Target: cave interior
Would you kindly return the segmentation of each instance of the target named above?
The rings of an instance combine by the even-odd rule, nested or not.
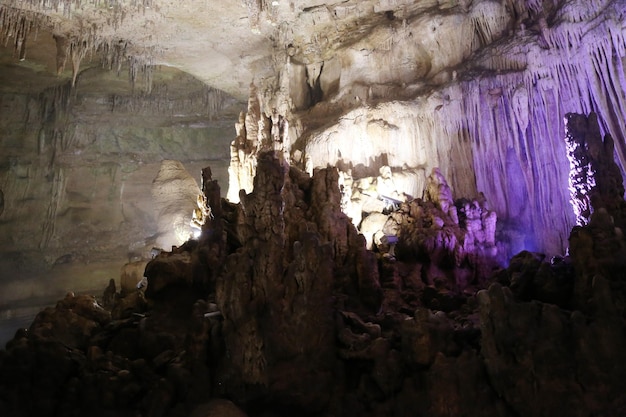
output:
[[[197,0],[0,0],[0,344],[0,416],[252,417],[452,416],[625,416],[626,361],[626,205],[623,182],[626,174],[626,0],[241,0],[223,3]]]

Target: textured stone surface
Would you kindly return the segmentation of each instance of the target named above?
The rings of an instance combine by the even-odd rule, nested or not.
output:
[[[14,47],[4,57],[6,80],[13,90],[17,76],[42,74],[49,86],[61,60],[61,79],[80,79],[103,59],[107,66],[127,69],[139,88],[148,91],[154,76],[153,61],[180,68],[215,88],[257,103],[247,117],[245,142],[256,141],[259,133],[308,171],[329,164],[352,166],[356,179],[376,174],[381,166],[388,165],[394,171],[427,172],[438,166],[455,191],[463,196],[483,192],[502,221],[509,255],[525,249],[562,253],[574,218],[567,204],[563,132],[565,115],[570,112],[589,113],[593,108],[601,114],[600,128],[616,138],[626,124],[621,112],[609,109],[624,108],[624,55],[623,0],[544,2],[521,0],[499,3],[489,0],[461,1],[408,1],[288,2],[250,1],[216,4],[193,0],[180,7],[173,0],[154,0],[140,4],[120,0],[106,9],[86,1],[63,7],[45,1],[21,6],[7,0],[1,3],[7,26],[0,36]],[[230,198],[236,202],[240,187],[250,191],[255,157],[243,157],[243,153]],[[623,171],[625,150],[619,141],[614,155]],[[208,99],[200,105],[213,111],[221,100]],[[420,174],[407,188],[419,188],[425,177]],[[534,231],[552,229],[547,238]],[[248,88],[252,82],[257,87],[251,96]]]
[[[113,295],[111,315],[90,297],[70,295],[38,316],[29,331],[20,330],[0,353],[0,410],[3,416],[51,415],[85,413],[96,416],[120,415],[175,416],[225,414],[259,416],[275,415],[340,416],[435,416],[482,415],[500,417],[556,415],[623,415],[626,401],[620,386],[626,372],[623,308],[626,298],[621,271],[610,262],[617,253],[608,251],[592,252],[615,239],[599,225],[613,226],[596,210],[589,225],[575,229],[571,241],[577,245],[568,257],[551,259],[526,251],[513,258],[508,268],[487,277],[486,270],[467,257],[458,265],[454,254],[463,254],[464,246],[450,246],[451,240],[427,237],[474,235],[474,244],[490,245],[493,239],[476,233],[491,228],[460,226],[485,217],[468,215],[469,199],[454,201],[444,179],[435,172],[429,183],[429,200],[406,204],[388,215],[399,228],[427,238],[416,246],[417,257],[369,250],[342,209],[338,169],[318,169],[312,178],[286,164],[276,152],[259,153],[253,192],[242,194],[238,206],[217,198],[219,188],[205,168],[202,188],[214,216],[203,226],[201,238],[156,256],[146,267],[147,287]],[[578,281],[593,273],[589,286]]]
[[[185,69],[212,86],[249,99],[248,112],[241,116],[231,151],[234,204],[219,202],[215,188],[202,186],[214,214],[197,241],[152,263],[145,301],[140,290],[117,299],[112,322],[103,327],[74,303],[63,303],[39,317],[31,335],[21,331],[0,355],[0,415],[43,415],[50,409],[61,415],[185,415],[214,397],[232,398],[250,415],[556,415],[623,415],[624,339],[623,237],[619,216],[608,207],[595,210],[586,226],[569,232],[575,218],[568,205],[564,115],[600,111],[595,136],[609,132],[617,149],[602,156],[625,167],[624,116],[624,0],[562,1],[317,1],[174,2],[170,0],[103,2],[23,2],[24,12],[7,0],[0,3],[3,20],[0,41],[10,41],[15,57],[2,56],[3,110],[24,109],[20,118],[1,118],[3,132],[28,126],[26,135],[2,135],[7,170],[0,186],[5,201],[0,216],[22,265],[31,263],[17,244],[41,246],[59,268],[88,258],[80,251],[61,250],[59,243],[77,239],[79,247],[97,249],[94,236],[119,238],[126,218],[142,218],[143,207],[117,206],[122,184],[116,149],[130,145],[159,157],[164,143],[179,148],[173,135],[161,141],[150,140],[114,129],[112,141],[102,140],[90,122],[118,123],[120,113],[141,114],[147,108],[166,106],[169,90],[154,85],[153,60]],[[129,70],[139,97],[102,101],[108,110],[74,125],[67,106],[103,53],[105,65]],[[341,208],[354,220],[374,212],[387,216],[368,237],[377,250],[370,253]],[[184,104],[209,116],[221,105],[220,92],[204,90]],[[490,259],[495,248],[507,254],[527,249],[493,277],[496,283],[476,296],[474,292],[489,284]],[[408,193],[419,200],[399,200],[399,210],[381,207],[376,197],[392,182],[398,197]],[[93,170],[72,163],[87,158],[90,146],[96,159],[112,153],[106,165]],[[36,219],[37,240],[14,215],[17,205],[26,219]],[[563,253],[569,241],[569,256],[549,259],[536,252]],[[71,82],[75,88],[43,89],[60,80]],[[143,237],[126,252],[151,247]],[[94,186],[94,200],[87,199],[83,180]],[[88,200],[101,203],[94,212],[83,210]],[[340,174],[328,165],[340,167],[344,190],[336,187]],[[403,238],[393,252],[389,235]],[[21,158],[24,150],[37,155],[35,162]],[[41,207],[32,196],[50,196]],[[350,181],[357,191],[349,195],[345,188]],[[310,179],[287,162],[314,176]],[[64,162],[63,171],[49,161]],[[618,180],[610,188],[622,193]],[[20,96],[19,84],[31,95]],[[42,42],[33,42],[38,28]]]
[[[180,161],[170,160],[163,160],[157,174],[152,183],[151,189],[156,216],[157,232],[156,247],[170,250],[172,246],[179,246],[190,238],[192,233],[191,226],[192,214],[197,207],[197,197],[200,191],[197,183]]]
[[[490,0],[462,1],[235,2],[224,4],[190,1],[182,7],[170,0],[119,1],[98,9],[92,1],[75,2],[69,10],[59,2],[18,3],[4,0],[1,61],[3,155],[0,191],[4,196],[2,224],[8,255],[1,260],[4,268],[48,268],[56,262],[92,262],[98,257],[142,257],[156,231],[145,184],[154,178],[162,157],[188,161],[204,153],[228,158],[233,123],[243,105],[228,109],[232,103],[223,90],[251,103],[248,113],[243,115],[231,157],[240,159],[227,197],[237,202],[240,188],[250,191],[259,139],[308,172],[331,163],[350,173],[354,183],[378,176],[382,167],[388,166],[398,192],[420,197],[431,169],[438,167],[456,195],[475,196],[482,192],[498,217],[501,252],[511,255],[524,249],[562,255],[574,217],[568,204],[563,117],[570,112],[599,111],[599,130],[616,138],[615,158],[624,170],[623,117],[624,99],[624,55],[623,0],[545,2],[517,0],[501,4]],[[155,62],[183,69],[207,84],[203,85],[162,66],[151,68]],[[357,197],[349,216],[357,220],[360,201]],[[100,243],[118,238],[124,244],[113,248]],[[206,130],[224,140],[204,141]],[[218,124],[225,110],[230,120],[226,126]],[[106,72],[99,68],[104,54],[105,66],[119,71]],[[75,90],[64,87],[76,75]]]
[[[206,108],[216,93],[189,76],[173,69],[162,68],[155,74],[152,98],[132,88],[127,77],[99,69],[91,69],[82,73],[74,90],[57,79],[55,86],[42,90],[25,90],[16,88],[29,82],[11,85],[11,91],[0,88],[0,185],[3,197],[3,211],[0,218],[0,263],[3,273],[0,281],[0,317],[11,319],[22,315],[20,305],[27,299],[39,306],[51,304],[69,290],[99,293],[112,277],[120,285],[120,264],[150,258],[152,246],[180,244],[182,240],[157,243],[159,228],[157,206],[152,194],[152,182],[157,176],[163,159],[174,159],[182,162],[194,181],[200,181],[200,171],[208,159],[220,158],[213,164],[216,178],[227,183],[228,145],[238,109],[230,116],[228,105],[212,110]],[[183,208],[187,224],[192,213]]]
[[[614,141],[610,134],[602,136],[596,114],[592,113],[588,116],[570,113],[565,116],[566,140],[570,165],[570,187],[571,201],[579,226],[588,224],[594,211],[604,209],[612,217],[616,227],[625,228],[624,219],[626,215],[626,204],[623,199],[624,193],[623,179],[619,167],[615,161],[615,150]],[[618,142],[623,141],[623,136],[619,136]]]
[[[487,291],[479,294],[482,332],[482,352],[485,357],[487,369],[494,388],[510,406],[522,415],[541,415],[555,413],[581,416],[598,413],[616,416],[623,413],[626,399],[617,384],[624,374],[621,346],[624,346],[623,324],[616,314],[614,297],[608,288],[608,283],[603,278],[597,277],[589,295],[594,299],[597,310],[590,316],[586,316],[579,311],[565,311],[552,304],[546,304],[535,301],[525,303],[514,300],[510,291],[495,284]]]

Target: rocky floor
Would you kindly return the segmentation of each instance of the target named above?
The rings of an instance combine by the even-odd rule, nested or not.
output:
[[[100,294],[107,285],[110,279],[119,277],[121,265],[124,261],[119,259],[85,264],[78,262],[73,264],[57,265],[45,272],[22,275],[17,278],[0,280],[0,346],[4,346],[6,342],[14,336],[16,329],[28,327],[39,311],[46,307],[54,306],[59,299],[64,297],[67,292],[72,291],[79,294]]]

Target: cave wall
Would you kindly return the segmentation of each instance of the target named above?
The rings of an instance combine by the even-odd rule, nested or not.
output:
[[[167,244],[169,240],[159,238],[159,210],[152,194],[153,183],[164,159],[179,160],[198,183],[201,169],[213,164],[216,177],[225,182],[229,140],[232,136],[235,101],[217,90],[209,89],[192,77],[177,70],[163,68],[157,71],[150,95],[138,87],[133,88],[127,76],[95,68],[82,72],[74,88],[67,82],[37,91],[11,91],[7,86],[0,94],[0,186],[4,199],[0,223],[0,260],[3,271],[2,281],[6,283],[18,278],[28,287],[26,278],[64,265],[109,263],[117,278],[120,267],[125,261],[148,257],[151,246]],[[194,194],[187,216],[188,224],[196,203]],[[2,301],[13,296],[7,290]]]
[[[623,142],[625,97],[624,86],[624,0],[437,0],[333,1],[281,2],[251,1],[217,10],[196,2],[184,11],[165,1],[158,10],[145,4],[128,10],[129,19],[122,19],[127,4],[117,4],[105,25],[95,4],[80,1],[74,11],[63,9],[68,28],[59,28],[53,4],[44,3],[20,8],[4,7],[8,25],[0,35],[5,40],[11,38],[20,59],[27,43],[32,28],[66,32],[67,48],[73,45],[79,63],[88,64],[88,51],[105,52],[103,62],[113,67],[128,58],[133,81],[142,73],[151,81],[154,60],[192,66],[200,78],[214,85],[236,85],[242,96],[250,80],[257,84],[254,101],[258,101],[265,118],[257,118],[247,135],[265,132],[281,139],[271,145],[291,154],[293,162],[311,169],[332,164],[363,167],[362,172],[375,172],[385,163],[395,170],[420,170],[426,175],[435,166],[441,168],[457,196],[483,192],[499,215],[502,239],[512,252],[525,248],[559,254],[564,251],[567,232],[575,220],[564,190],[567,166],[563,150],[563,116],[568,112],[598,112],[602,129],[617,138],[616,154],[622,168],[626,159],[626,146]],[[255,159],[238,158],[235,170],[241,170],[228,197],[237,202],[239,189],[251,190]],[[198,30],[193,24],[194,42],[189,42],[189,24],[200,22],[205,15],[227,17],[225,25]],[[94,24],[94,37],[73,19],[76,13]],[[228,71],[210,59],[221,55],[213,47],[231,57]],[[109,26],[121,26],[115,32],[128,38],[117,47]],[[75,77],[78,71],[67,64],[66,77]],[[424,178],[410,186],[418,194]],[[213,52],[199,57],[196,51],[203,47]],[[208,46],[204,34],[213,31],[213,39]],[[236,75],[249,70],[254,74],[244,79]],[[247,14],[235,20],[227,11]],[[273,129],[286,130],[287,134],[274,135]]]
[[[626,165],[626,114],[624,0],[601,0],[590,2],[516,1],[430,2],[385,2],[351,28],[340,28],[350,40],[333,39],[334,34],[314,35],[303,41],[294,34],[285,33],[286,53],[272,97],[267,99],[268,114],[275,108],[296,108],[290,116],[292,157],[309,171],[327,164],[360,168],[361,176],[375,174],[381,165],[389,165],[395,171],[418,169],[427,176],[432,167],[440,167],[456,195],[476,195],[481,192],[498,215],[502,240],[511,254],[525,248],[555,254],[564,252],[574,217],[567,190],[568,163],[565,150],[563,117],[569,112],[600,114],[600,129],[616,138],[616,158],[623,172]],[[334,4],[311,12],[318,28],[330,27],[344,6]]]

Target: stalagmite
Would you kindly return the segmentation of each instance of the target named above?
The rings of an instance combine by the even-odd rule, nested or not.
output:
[[[626,204],[624,200],[624,186],[620,170],[614,160],[614,141],[609,133],[602,138],[596,114],[592,112],[588,117],[578,114],[568,113],[565,118],[565,137],[570,165],[570,185],[571,201],[577,220],[578,225],[583,226],[589,224],[593,213],[598,210],[603,209],[611,216],[615,225],[623,229],[626,224]]]
[[[242,4],[246,10],[248,25],[257,33],[269,33],[276,50],[269,61],[277,76],[258,77],[259,110],[250,111],[245,124],[249,137],[234,147],[232,177],[228,198],[237,202],[240,188],[249,193],[255,171],[254,152],[259,135],[274,141],[270,147],[279,150],[312,173],[317,166],[351,164],[354,179],[374,176],[382,165],[389,165],[393,173],[415,172],[418,178],[408,181],[406,193],[419,193],[425,177],[422,173],[438,166],[455,192],[471,195],[482,191],[500,217],[502,239],[509,242],[511,253],[526,247],[558,254],[565,250],[568,230],[575,221],[562,185],[567,183],[567,165],[562,138],[564,114],[598,112],[601,132],[619,138],[625,124],[626,98],[623,58],[626,54],[623,0],[548,2],[533,0],[438,2],[387,1],[370,4],[297,5],[293,3],[248,0]],[[141,16],[145,28],[155,27],[171,9],[169,4],[149,1],[84,2],[36,1],[20,5],[10,0],[0,7],[3,22],[0,40],[22,47],[21,37],[30,29],[45,27],[67,39],[67,45],[86,45],[89,54],[100,50],[108,67],[116,67],[128,61],[131,81],[143,74],[150,92],[151,65],[161,53],[158,37],[144,36],[141,45],[133,43],[141,36],[122,38],[115,35]],[[75,80],[83,54],[80,47],[71,53],[58,52],[60,69],[65,55],[72,57]],[[82,18],[82,28],[65,33],[60,19]],[[621,171],[626,164],[626,145],[617,140],[615,154]],[[293,30],[296,21],[309,31]],[[206,104],[211,108],[214,98],[209,97]],[[553,230],[547,237],[540,231]],[[258,121],[249,118],[258,113]]]
[[[92,261],[96,251],[124,261],[119,287],[106,276],[106,312],[93,297],[70,295],[38,314],[29,331],[19,330],[0,353],[0,415],[14,417],[38,415],[208,415],[381,417],[626,416],[625,243],[626,206],[621,171],[626,171],[626,41],[626,0],[236,0],[0,0],[0,41],[7,44],[0,78],[15,80],[21,75],[57,87],[46,90],[20,82],[0,90],[0,248],[10,255],[0,259],[0,270],[9,277],[7,265],[30,265],[29,246],[39,244],[45,261],[58,271]],[[217,175],[230,155],[228,200],[221,198]],[[202,177],[201,191],[184,167],[168,154],[182,155]],[[568,202],[568,155],[573,162],[571,176],[579,224]],[[96,65],[127,73],[132,87],[124,86]],[[30,301],[36,295],[18,273],[12,283]],[[206,154],[216,158],[217,168],[196,169]],[[221,85],[236,93],[238,102],[216,88]],[[36,32],[47,41],[30,48]],[[8,293],[1,287],[0,307]],[[187,240],[192,223],[196,238]],[[73,72],[63,70],[69,57]]]

